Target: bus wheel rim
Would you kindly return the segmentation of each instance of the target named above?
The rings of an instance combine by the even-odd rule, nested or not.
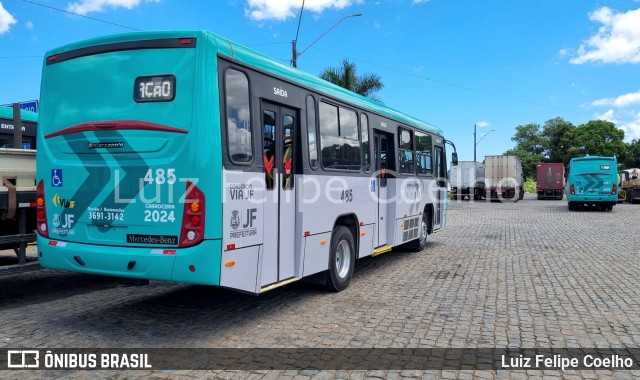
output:
[[[340,278],[344,278],[348,275],[350,265],[351,257],[351,250],[347,241],[345,240],[341,240],[338,245],[336,252],[336,272]]]
[[[427,244],[426,243],[428,232],[428,227],[425,221],[423,219],[421,223],[421,228],[420,243],[423,245]]]

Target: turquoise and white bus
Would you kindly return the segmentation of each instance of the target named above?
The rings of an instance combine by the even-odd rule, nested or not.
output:
[[[384,253],[403,243],[425,249],[428,235],[446,226],[446,165],[445,138],[438,128],[271,59],[212,33],[202,32],[149,32],[102,37],[61,47],[46,53],[42,77],[37,169],[38,213],[38,248],[42,267],[103,275],[222,286],[258,294],[309,275],[325,271],[327,287],[339,291],[348,286],[357,258]]]
[[[617,161],[616,157],[585,156],[571,159],[569,166],[567,178],[567,190],[568,206],[569,210],[574,210],[580,207],[585,206],[597,207],[606,210],[611,211],[618,200],[618,188]]]

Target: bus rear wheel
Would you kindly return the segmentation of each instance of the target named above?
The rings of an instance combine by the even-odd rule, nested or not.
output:
[[[326,285],[328,289],[337,292],[341,291],[347,288],[354,272],[355,258],[355,245],[353,235],[350,229],[344,226],[337,226],[333,231],[331,241],[329,260],[329,268],[326,280]]]

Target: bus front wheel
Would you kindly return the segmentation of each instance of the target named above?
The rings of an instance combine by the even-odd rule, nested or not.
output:
[[[341,291],[347,288],[354,272],[355,258],[355,248],[354,239],[350,229],[344,226],[337,226],[333,231],[331,241],[331,249],[329,259],[329,269],[326,280],[326,285],[328,289],[337,292]]]
[[[427,243],[429,231],[429,226],[427,217],[432,215],[426,212],[422,215],[418,239],[411,241],[408,245],[409,249],[415,252],[419,252],[423,250],[427,247]]]

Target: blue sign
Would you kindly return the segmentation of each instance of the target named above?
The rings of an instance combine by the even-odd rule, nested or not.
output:
[[[52,169],[51,172],[51,183],[52,187],[62,187],[63,185],[63,178],[62,169]]]
[[[20,108],[26,110],[37,113],[38,111],[38,101],[36,100],[32,100],[34,101],[22,102],[20,104]]]
[[[371,179],[370,182],[371,187],[370,188],[371,190],[369,191],[374,192],[376,191],[376,179]]]
[[[37,113],[38,111],[38,107],[39,103],[38,100],[33,100],[31,101],[19,102],[20,106],[21,109],[26,110]],[[3,106],[12,107],[12,104],[6,104]]]

